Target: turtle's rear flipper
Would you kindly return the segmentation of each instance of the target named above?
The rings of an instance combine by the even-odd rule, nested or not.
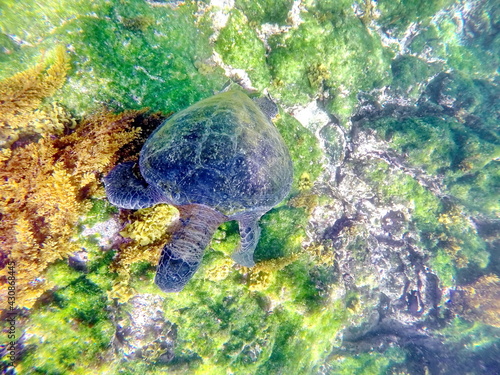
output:
[[[259,226],[258,221],[261,215],[260,214],[256,216],[251,215],[246,216],[239,220],[239,223],[241,240],[239,248],[232,254],[232,259],[239,264],[246,267],[251,267],[255,265],[255,263],[253,259],[254,251],[259,241],[261,229]]]
[[[143,179],[135,174],[133,170],[134,162],[127,162],[117,165],[104,179],[104,183],[107,196],[111,204],[127,209],[138,209],[152,206],[157,203],[166,202],[160,191],[156,188],[150,185]]]
[[[206,206],[197,204],[193,204],[179,207],[180,217],[180,225],[179,229],[175,231],[169,243],[163,248],[157,268],[155,279],[155,283],[165,292],[179,292],[192,277],[200,265],[205,249],[209,244],[214,233],[219,225],[223,222],[227,220],[226,216]]]
[[[199,255],[199,257],[190,261],[184,259],[179,255],[175,253],[175,246],[171,243],[175,241],[175,238],[163,248],[156,272],[155,283],[165,292],[178,292],[182,290],[186,284],[192,277],[199,267],[203,254],[203,249]]]

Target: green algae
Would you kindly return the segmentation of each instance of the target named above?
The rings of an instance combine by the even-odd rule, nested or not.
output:
[[[0,63],[4,61],[8,60],[10,54],[19,49],[19,48],[9,36],[5,34],[0,32]]]
[[[54,19],[47,15],[48,22],[25,7],[4,9],[3,32],[11,34],[21,33],[23,29],[18,23],[20,18],[34,29],[38,39],[31,47],[24,47],[22,52],[12,54],[5,66],[17,59],[29,62],[29,57],[54,44],[66,44],[72,53],[73,70],[70,78],[56,99],[75,113],[82,114],[103,105],[127,109],[149,107],[165,111],[178,110],[211,94],[220,88],[225,81],[221,68],[205,69],[212,50],[208,42],[209,30],[196,25],[193,5],[188,3],[174,11],[167,7],[154,7],[143,1],[135,1],[125,4],[119,1],[86,3],[66,1],[55,4],[47,2],[40,11],[44,15],[53,6],[64,8],[63,14],[54,13]],[[32,35],[28,29],[22,36],[27,38]]]
[[[267,337],[272,331],[265,313],[260,306],[257,299],[242,291],[234,291],[230,294],[222,284],[219,289],[209,292],[204,288],[191,291],[189,302],[178,298],[168,296],[165,302],[166,310],[166,318],[180,327],[178,331],[178,348],[176,353],[179,358],[189,358],[195,354],[204,363],[199,365],[214,372],[218,369],[245,369],[252,372],[259,364],[245,361],[245,351],[267,341]],[[246,307],[242,309],[240,303]],[[207,315],[211,319],[206,319]]]
[[[89,264],[88,266],[89,272],[86,277],[93,283],[103,290],[103,291],[107,291],[111,290],[114,280],[117,275],[113,272],[110,271],[110,265],[112,264],[115,253],[114,251],[108,251],[103,253],[102,250],[100,254],[89,254]]]
[[[489,77],[497,71],[500,60],[499,56],[500,48],[499,39],[495,37],[495,21],[498,17],[495,1],[480,1],[475,5],[469,22],[476,31],[471,34],[465,32],[462,26],[453,19],[452,14],[438,17],[415,37],[409,45],[410,50],[414,53],[421,54],[427,48],[431,47],[433,55],[445,61],[453,69],[466,74],[470,77]],[[460,14],[464,10],[460,10],[456,13]]]
[[[279,119],[274,122],[283,138],[289,150],[293,163],[294,173],[293,171],[294,178],[292,186],[291,195],[296,195],[300,190],[301,176],[308,174],[309,184],[312,186],[325,167],[322,165],[323,153],[319,145],[318,140],[313,133],[306,129],[293,117],[286,113],[282,112]]]
[[[319,313],[302,315],[297,313],[295,309],[279,308],[270,314],[263,310],[260,297],[241,291],[229,295],[222,284],[221,289],[208,294],[201,289],[194,290],[189,294],[193,301],[179,303],[177,296],[168,296],[165,302],[168,320],[176,323],[179,327],[178,336],[181,344],[177,353],[178,358],[193,358],[194,352],[199,359],[192,362],[196,369],[194,373],[214,373],[229,370],[239,374],[248,373],[263,374],[272,373],[277,369],[287,369],[296,373],[310,373],[318,360],[325,360],[325,354],[332,344],[330,338],[340,329],[345,319],[345,311],[330,310]],[[313,339],[317,345],[309,351],[303,351],[298,349]]]
[[[498,334],[500,330],[499,328],[494,327],[478,322],[471,322],[461,318],[455,317],[448,326],[444,328],[441,332],[446,341],[455,344],[459,344],[462,346],[470,346],[476,348],[475,350],[482,350],[484,346],[496,345],[498,341]]]
[[[288,33],[270,38],[269,43],[272,49],[268,59],[273,79],[272,92],[286,104],[305,104],[325,89],[330,93],[330,99],[327,106],[330,112],[346,120],[352,113],[357,103],[356,95],[360,91],[381,87],[390,82],[390,65],[391,53],[382,46],[379,38],[369,32],[360,20],[352,14],[351,10],[347,9],[341,14],[331,14],[331,18],[322,20],[303,14],[304,22]]]
[[[368,177],[373,184],[374,188],[381,194],[380,199],[385,203],[402,203],[413,208],[412,219],[421,231],[426,232],[435,230],[438,226],[437,219],[443,208],[440,199],[418,183],[417,181],[410,176],[406,175],[401,172],[390,171],[388,165],[384,163],[377,163],[368,173]]]
[[[445,203],[411,177],[400,172],[389,171],[388,166],[383,163],[379,163],[374,167],[370,167],[367,176],[379,194],[379,198],[386,204],[403,204],[412,208],[412,223],[419,229],[421,245],[430,251],[431,256],[430,263],[443,285],[452,286],[458,269],[465,267],[478,267],[483,269],[489,264],[489,255],[485,241],[478,234],[475,228],[466,215],[458,212],[456,206],[450,210],[449,203]]]
[[[225,62],[235,68],[245,69],[257,88],[264,86],[272,79],[271,93],[288,105],[304,104],[326,89],[331,98],[328,102],[328,110],[345,120],[352,114],[357,102],[356,94],[361,90],[368,90],[382,86],[390,81],[390,72],[388,68],[392,54],[383,48],[378,37],[370,33],[355,15],[347,2],[341,3],[325,2],[317,5],[308,4],[308,11],[314,14],[321,14],[321,17],[312,17],[305,13],[301,14],[304,22],[287,33],[271,36],[268,41],[271,51],[267,58],[264,46],[248,23],[247,18],[240,12],[234,11],[228,23],[221,31],[215,46]],[[248,18],[255,14],[256,10],[240,4],[240,8],[248,11]],[[267,6],[259,3],[256,7],[265,13]]]
[[[212,93],[216,88],[222,85],[223,79],[214,71],[210,77],[199,72],[197,66],[210,56],[207,35],[195,28],[192,8],[187,6],[181,11],[176,12],[163,8],[152,8],[144,3],[135,2],[136,7],[115,5],[112,12],[113,17],[119,20],[132,14],[139,14],[143,17],[151,17],[150,22],[154,24],[143,31],[138,31],[118,22],[111,23],[104,19],[87,19],[74,27],[81,31],[78,39],[71,41],[79,56],[88,56],[85,60],[80,62],[78,69],[81,78],[78,83],[84,87],[99,87],[100,96],[97,100],[105,102],[116,103],[127,108],[137,108],[150,107],[160,110],[168,111],[181,109],[180,103],[192,103]],[[93,75],[86,74],[91,67]],[[76,97],[74,102],[79,102],[81,98]],[[71,93],[62,93],[65,97]],[[71,95],[66,101],[72,100]]]
[[[81,272],[80,272],[69,266],[67,262],[63,261],[59,261],[49,266],[46,272],[46,276],[47,280],[56,284],[57,285],[67,285],[72,282],[76,280],[77,278],[81,276]]]
[[[223,223],[217,230],[213,237],[210,247],[217,252],[221,252],[228,256],[236,249],[239,243],[240,239],[239,230],[238,225],[236,221],[232,221]]]
[[[256,260],[260,260],[271,259],[290,255],[300,251],[302,242],[305,238],[305,225],[308,219],[304,209],[300,208],[281,207],[270,211],[268,214],[264,215],[260,222],[262,227],[262,236],[257,247],[255,256]]]
[[[382,26],[393,29],[398,32],[404,32],[407,27],[413,22],[420,22],[424,24],[429,23],[431,17],[437,13],[440,10],[452,4],[454,0],[400,0],[396,1],[386,0],[378,0],[377,6],[381,14],[379,21]]]
[[[453,141],[452,131],[447,122],[437,118],[410,118],[401,120],[399,119],[387,118],[370,123],[370,127],[373,127],[383,139],[389,141],[391,146],[400,153],[408,155],[408,160],[412,165],[423,168],[427,173],[435,175],[435,174],[442,173],[451,166],[453,160],[461,154],[461,151]]]
[[[2,17],[0,24],[0,32],[10,36],[11,40],[16,41],[17,48],[1,60],[0,78],[4,78],[26,69],[40,60],[39,56],[52,47],[60,41],[55,30],[64,28],[68,24],[86,15],[102,16],[104,2],[100,3],[74,0],[76,1],[57,1],[37,2],[33,1],[28,4],[24,2],[7,1],[0,3],[0,13]]]
[[[395,89],[398,94],[402,94],[411,98],[418,99],[425,87],[426,81],[440,70],[441,66],[438,64],[430,64],[427,62],[414,56],[402,55],[394,59],[391,64],[391,68],[393,77],[393,81],[391,86]]]
[[[22,3],[8,0],[3,2],[1,8],[2,16],[2,20],[0,28],[3,33],[12,34],[31,45],[36,45],[43,39],[54,33],[55,29],[63,25],[83,16],[92,14],[96,17],[103,16],[109,8],[109,5],[104,2],[90,2],[82,0],[57,1],[35,2],[31,2],[29,7],[26,2]]]
[[[467,155],[473,152],[481,156],[480,148],[485,148],[485,158],[492,155],[491,145],[498,147],[500,143],[496,129],[497,129],[496,113],[498,112],[500,105],[496,99],[498,92],[498,87],[496,83],[489,80],[468,75],[458,71],[438,75],[429,85],[424,97],[436,102],[448,110],[453,109],[454,116],[458,122],[465,125],[454,124],[454,130],[459,132],[462,142],[467,142],[466,147],[476,147],[475,150],[465,150]],[[447,121],[453,122],[452,118]]]
[[[80,221],[79,225],[84,225],[88,227],[91,227],[96,224],[107,220],[112,217],[112,215],[117,213],[118,209],[114,206],[110,204],[107,200],[101,199],[91,198],[92,207]]]
[[[403,119],[383,118],[370,123],[370,127],[376,129],[380,137],[391,142],[391,146],[399,153],[407,155],[407,160],[412,166],[422,168],[430,175],[444,175],[447,189],[457,197],[464,206],[474,209],[486,214],[493,214],[498,211],[494,196],[495,186],[498,182],[498,175],[495,171],[495,160],[500,154],[500,148],[495,139],[490,139],[483,134],[484,128],[472,129],[454,118],[442,117],[415,117]],[[478,200],[470,199],[474,196],[479,197],[479,191],[484,195]]]
[[[304,4],[308,12],[314,14],[317,18],[325,20],[326,19],[331,19],[334,17],[343,16],[347,16],[351,14],[351,8],[353,4],[358,3],[350,0],[324,0],[322,1],[306,0]]]
[[[489,368],[493,368],[497,365],[493,359],[498,353],[498,337],[500,337],[500,328],[491,326],[478,322],[471,322],[456,316],[450,323],[440,331],[441,336],[443,341],[460,354],[456,358],[458,364],[457,368],[461,367],[466,368],[470,362],[476,360],[478,356],[485,358],[484,362],[486,366],[493,366]]]
[[[291,10],[293,4],[293,0],[276,0],[278,1],[267,0],[258,2],[249,0],[235,0],[235,7],[243,12],[251,22],[258,24],[270,23],[275,24],[285,24],[288,16],[288,12]]]
[[[428,261],[433,270],[439,277],[441,286],[445,288],[449,288],[454,286],[457,274],[457,269],[454,264],[452,256],[445,251],[444,249],[440,248],[434,253],[432,258]]]
[[[274,273],[269,286],[258,292],[249,290],[245,274],[230,265],[215,281],[211,272],[227,266],[227,257],[237,247],[239,236],[235,221],[220,226],[198,272],[182,294],[165,296],[164,317],[180,329],[173,363],[164,364],[140,360],[103,364],[114,330],[105,311],[112,303],[104,298],[115,276],[108,271],[114,252],[100,250],[96,238],[78,240],[89,253],[89,273],[76,272],[63,261],[50,266],[47,277],[56,284],[54,300],[33,312],[30,323],[36,333],[20,365],[40,373],[86,373],[88,367],[119,374],[178,372],[183,373],[218,374],[230,371],[236,374],[264,374],[282,372],[309,374],[325,369],[341,374],[384,374],[405,360],[401,350],[393,348],[383,353],[372,352],[350,356],[330,356],[333,345],[341,345],[335,338],[350,320],[360,297],[355,291],[331,302],[317,286],[323,281],[335,288],[325,270],[312,263],[305,255]],[[466,111],[482,120],[475,128],[448,117],[432,118],[382,119],[369,125],[400,154],[407,154],[409,164],[437,177],[445,176],[446,191],[470,210],[492,217],[500,212],[494,192],[500,188],[495,134],[495,85],[484,79],[492,70],[496,61],[477,46],[485,46],[486,37],[478,44],[463,44],[456,36],[457,26],[447,20],[430,26],[414,38],[409,48],[418,55],[395,58],[352,12],[352,1],[303,2],[311,16],[302,13],[303,23],[285,33],[270,38],[270,56],[253,28],[265,22],[284,24],[292,1],[256,2],[237,0],[227,26],[223,28],[213,47],[231,67],[246,70],[254,85],[261,90],[272,82],[269,91],[286,105],[304,104],[326,92],[328,111],[346,121],[356,108],[358,93],[387,85],[416,100],[424,83],[441,67],[428,65],[420,55],[429,46],[460,74],[446,92]],[[43,3],[31,12],[10,1],[8,10],[2,9],[1,31],[12,36],[0,39],[0,75],[30,65],[48,44],[65,43],[73,53],[70,80],[58,99],[76,113],[84,114],[102,104],[116,108],[138,108],[146,106],[165,111],[178,110],[218,90],[225,80],[220,69],[206,61],[213,49],[208,40],[211,31],[193,17],[195,6],[189,2],[176,10],[136,1],[127,4],[116,1]],[[401,203],[411,208],[410,229],[418,229],[421,243],[431,252],[430,267],[440,278],[440,286],[451,287],[456,283],[458,263],[465,257],[480,268],[488,264],[485,245],[463,215],[453,221],[439,222],[443,215],[450,214],[449,207],[410,176],[390,169],[382,162],[366,172],[382,203]],[[286,202],[262,217],[262,237],[255,257],[261,261],[302,253],[308,216],[306,209],[288,206]],[[307,175],[312,185],[322,171],[322,154],[316,138],[289,115],[284,114],[275,122],[291,151],[294,167],[293,197],[301,194],[301,176]],[[412,22],[425,22],[448,2],[379,2],[381,24],[400,33]],[[466,342],[469,347],[492,344],[492,332],[454,320],[446,333],[450,342]],[[132,266],[132,288],[141,293],[159,294],[154,282],[154,265],[140,263]],[[115,209],[98,199],[82,224],[90,226],[108,219]],[[358,260],[367,244],[358,237],[349,246]],[[32,46],[13,45],[12,35],[31,42]],[[26,25],[16,24],[15,14],[19,14]],[[43,22],[34,15],[44,15]]]
[[[470,210],[483,213],[493,218],[500,212],[500,206],[496,192],[500,189],[500,170],[498,161],[491,161],[480,170],[475,172],[466,174],[449,183],[448,188],[450,192],[454,197],[458,198],[463,205],[467,206]]]
[[[248,74],[254,86],[259,89],[263,89],[269,85],[270,79],[269,67],[267,67],[265,57],[266,53],[265,48],[262,42],[258,37],[254,29],[250,26],[246,17],[244,14],[235,10],[232,13],[225,27],[221,30],[219,35],[215,44],[215,49],[222,57],[225,63],[237,69],[244,69]]]
[[[112,259],[113,252],[101,253],[99,259],[89,262],[88,270],[85,274],[81,271],[77,271],[68,265],[67,261],[60,261],[50,265],[45,275],[48,282],[54,283],[55,287],[45,295],[43,304],[32,310],[29,318],[24,327],[25,332],[30,335],[26,341],[26,351],[18,365],[27,374],[86,374],[90,365],[97,370],[106,364],[105,358],[112,354],[108,352],[115,329],[110,319],[109,308],[110,302],[107,298],[106,291],[111,289],[112,278],[110,279],[109,265]]]
[[[107,302],[106,297],[98,286],[82,276],[54,293],[53,302],[41,307],[31,314],[29,322],[25,328],[31,335],[27,342],[27,351],[19,365],[30,374],[61,374],[65,373],[80,374],[86,373],[88,364],[98,364],[104,357],[114,331],[106,310]]]
[[[285,288],[288,292],[289,301],[284,304],[292,311],[303,311],[307,314],[314,314],[321,310],[325,305],[324,297],[320,292],[313,274],[317,272],[312,263],[303,260],[298,262],[295,262],[286,267],[277,274],[276,280],[276,284],[269,289],[277,295]]]

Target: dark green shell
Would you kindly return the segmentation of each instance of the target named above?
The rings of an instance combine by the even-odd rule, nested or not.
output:
[[[148,183],[159,188],[174,205],[197,203],[212,207],[225,214],[230,215],[251,209],[270,208],[283,199],[289,191],[292,179],[292,163],[287,149],[277,129],[250,98],[239,90],[232,90],[203,100],[167,119],[149,138],[141,150],[140,161],[141,174]]]

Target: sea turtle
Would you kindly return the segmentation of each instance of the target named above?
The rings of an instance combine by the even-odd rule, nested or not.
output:
[[[109,202],[119,207],[129,209],[138,209],[152,206],[159,203],[167,203],[176,206],[180,213],[180,228],[174,232],[170,241],[162,250],[154,282],[165,292],[178,292],[183,288],[199,267],[204,251],[218,226],[227,220],[238,220],[241,239],[240,247],[232,254],[233,260],[243,266],[250,267],[254,265],[253,254],[260,236],[259,218],[283,199],[289,192],[292,180],[292,164],[287,147],[278,131],[272,123],[269,116],[273,109],[269,100],[251,100],[242,90],[232,89],[200,101],[167,119],[152,133],[141,149],[137,169],[134,162],[120,163],[103,179]]]

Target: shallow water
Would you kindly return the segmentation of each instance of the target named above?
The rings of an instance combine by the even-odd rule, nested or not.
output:
[[[0,267],[1,349],[3,373],[16,374],[400,374],[500,374],[499,148],[499,12],[495,1],[290,1],[81,1],[0,1]],[[231,81],[255,98],[269,96],[280,108],[273,120],[291,154],[294,176],[290,194],[260,219],[261,234],[252,269],[235,264],[230,257],[240,241],[237,221],[227,221],[218,227],[195,275],[180,293],[164,293],[153,283],[159,253],[186,222],[173,207],[163,204],[135,211],[115,208],[108,201],[101,181],[118,162],[136,160],[146,138],[168,117],[224,89]]]

